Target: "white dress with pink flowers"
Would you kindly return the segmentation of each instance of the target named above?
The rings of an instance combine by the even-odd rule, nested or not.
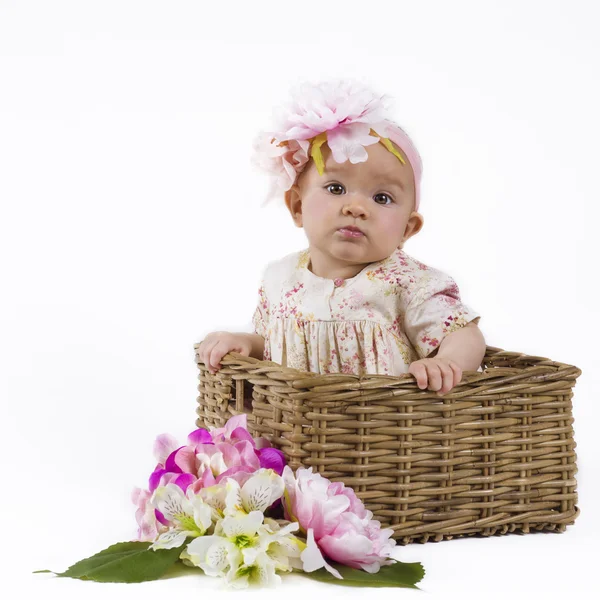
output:
[[[440,270],[427,266],[398,249],[389,257],[369,265],[352,278],[331,280],[317,276],[309,270],[309,248],[268,263],[263,272],[259,292],[259,301],[252,319],[254,332],[265,338],[264,358],[292,368],[319,373],[377,374],[396,375],[407,373],[411,362],[426,357],[437,348],[446,335],[473,321],[478,322],[481,316],[461,301],[458,287],[452,278]]]

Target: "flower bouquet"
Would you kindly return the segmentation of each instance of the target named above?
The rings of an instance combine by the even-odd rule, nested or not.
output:
[[[230,418],[223,428],[197,429],[188,436],[186,445],[181,446],[168,434],[159,435],[153,447],[158,463],[149,479],[148,490],[134,489],[131,499],[137,508],[135,515],[139,527],[136,540],[116,544],[56,575],[105,582],[138,582],[159,579],[178,563],[222,580],[229,587],[246,588],[251,584],[272,586],[281,582],[280,573],[297,572],[322,581],[346,585],[412,587],[425,576],[421,563],[402,563],[388,556],[395,545],[392,529],[383,529],[351,489],[339,482],[333,483],[310,469],[298,468],[295,474],[285,462],[284,454],[263,438],[254,439],[247,430],[246,414]]]

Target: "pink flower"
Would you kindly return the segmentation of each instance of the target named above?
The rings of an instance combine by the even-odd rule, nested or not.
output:
[[[393,564],[393,561],[387,560],[396,542],[389,537],[394,533],[392,529],[381,530],[381,525],[379,521],[370,519],[360,519],[354,512],[347,511],[341,515],[339,524],[331,534],[324,536],[317,541],[318,546],[331,559],[354,568],[361,568],[370,573],[377,573],[383,564]]]
[[[297,521],[304,532],[313,531],[317,546],[331,560],[373,573],[379,571],[381,565],[390,564],[389,555],[396,542],[390,538],[393,533],[393,529],[381,529],[380,523],[372,519],[373,513],[367,510],[351,488],[346,488],[342,482],[333,483],[317,473],[312,473],[312,469],[298,468],[295,477],[290,467],[285,465],[283,476],[286,487],[284,509],[285,518],[291,521]]]
[[[224,427],[220,428],[212,428],[210,432],[211,441],[215,442],[224,441],[230,439],[233,433],[239,428],[247,432],[247,415],[243,413],[242,414],[231,417],[227,420]]]
[[[343,137],[359,124],[363,125],[358,131],[369,133],[369,126],[380,124],[385,127],[384,122],[387,116],[387,108],[384,104],[384,96],[379,96],[360,82],[356,81],[337,79],[316,84],[302,83],[291,90],[291,103],[276,110],[276,128],[279,133],[278,140],[307,140],[314,137],[324,131],[328,132],[328,143],[333,142],[332,152],[337,151],[344,155],[343,143],[338,145],[337,136]],[[335,159],[338,163],[350,158],[346,154],[342,160]],[[367,141],[367,145],[379,141],[375,137],[372,141]],[[333,141],[329,133],[333,132]]]
[[[269,441],[263,438],[254,439],[247,430],[247,416],[243,414],[229,419],[223,428],[216,428],[211,431],[199,428],[188,434],[186,445],[180,446],[175,438],[168,434],[159,435],[155,441],[153,450],[157,464],[148,481],[148,491],[136,487],[132,494],[132,501],[137,506],[136,519],[138,523],[138,540],[143,541],[151,541],[161,532],[160,527],[171,524],[164,516],[150,505],[149,500],[156,489],[171,483],[178,485],[184,493],[190,485],[195,493],[205,487],[209,487],[227,478],[234,478],[241,485],[256,471],[261,468],[270,468],[281,476],[285,463],[285,458],[281,451],[272,447]]]
[[[291,188],[298,174],[308,162],[308,153],[310,142],[301,140],[289,140],[284,143],[278,141],[273,133],[263,132],[256,137],[253,143],[253,155],[251,159],[252,164],[262,170],[274,176],[269,194],[266,201],[275,195]]]
[[[316,136],[325,132],[327,143],[336,162],[342,163],[348,160],[353,163],[366,161],[368,157],[365,147],[379,142],[380,138],[369,134],[372,128],[380,135],[387,135],[389,126],[386,107],[387,97],[378,95],[358,81],[337,79],[314,84],[304,83],[291,89],[291,101],[275,110],[275,124],[274,131],[261,132],[254,141],[252,163],[275,178],[265,203],[275,195],[292,187],[298,174],[306,167],[311,143]]]
[[[285,464],[285,457],[282,451],[272,447],[268,440],[260,437],[255,440],[247,430],[247,416],[245,413],[232,417],[226,422],[225,427],[213,429],[210,433],[214,442],[222,449],[217,442],[228,442],[238,449],[244,448],[245,452],[244,456],[239,459],[249,465],[254,465],[255,463],[250,454],[248,447],[243,447],[238,445],[239,442],[245,441],[251,444],[253,450],[259,461],[259,468],[272,468],[277,474],[281,475]],[[225,461],[228,467],[237,466],[237,464],[230,452],[229,456],[233,461]]]
[[[161,533],[167,530],[166,523],[163,522],[164,518],[149,502],[152,493],[136,487],[133,491],[131,497],[132,501],[137,507],[135,517],[138,524],[137,541],[153,541]],[[157,518],[157,513],[161,516],[161,520]]]

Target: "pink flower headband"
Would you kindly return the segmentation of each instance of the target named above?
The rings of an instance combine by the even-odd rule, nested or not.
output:
[[[415,189],[415,210],[419,209],[422,160],[415,146],[404,130],[387,116],[386,96],[378,96],[359,82],[346,80],[335,80],[314,85],[306,83],[292,90],[293,100],[289,105],[275,111],[277,120],[276,130],[271,132],[261,132],[254,141],[252,163],[273,177],[272,185],[263,206],[275,196],[291,188],[311,157],[321,175],[324,171],[324,163],[321,151],[322,144],[327,142],[335,162],[342,163],[348,160],[352,163],[365,162],[368,157],[365,147],[380,142],[404,164],[404,160],[393,144],[404,152],[413,170]]]

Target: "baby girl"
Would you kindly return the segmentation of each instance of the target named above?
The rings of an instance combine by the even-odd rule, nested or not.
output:
[[[212,374],[220,368],[220,359],[230,351],[278,363],[288,367],[320,373],[414,375],[418,386],[444,395],[461,381],[463,371],[479,369],[487,346],[478,325],[480,315],[461,301],[456,283],[450,276],[413,258],[403,250],[404,243],[423,228],[423,217],[419,212],[422,165],[419,153],[406,133],[388,117],[384,100],[360,83],[351,81],[330,81],[315,85],[306,84],[297,89],[291,104],[281,110],[275,131],[260,135],[255,145],[255,163],[275,177],[268,199],[281,194],[296,226],[305,229],[309,247],[268,263],[262,274],[258,303],[253,317],[254,333],[210,332],[199,346],[199,357]]]

